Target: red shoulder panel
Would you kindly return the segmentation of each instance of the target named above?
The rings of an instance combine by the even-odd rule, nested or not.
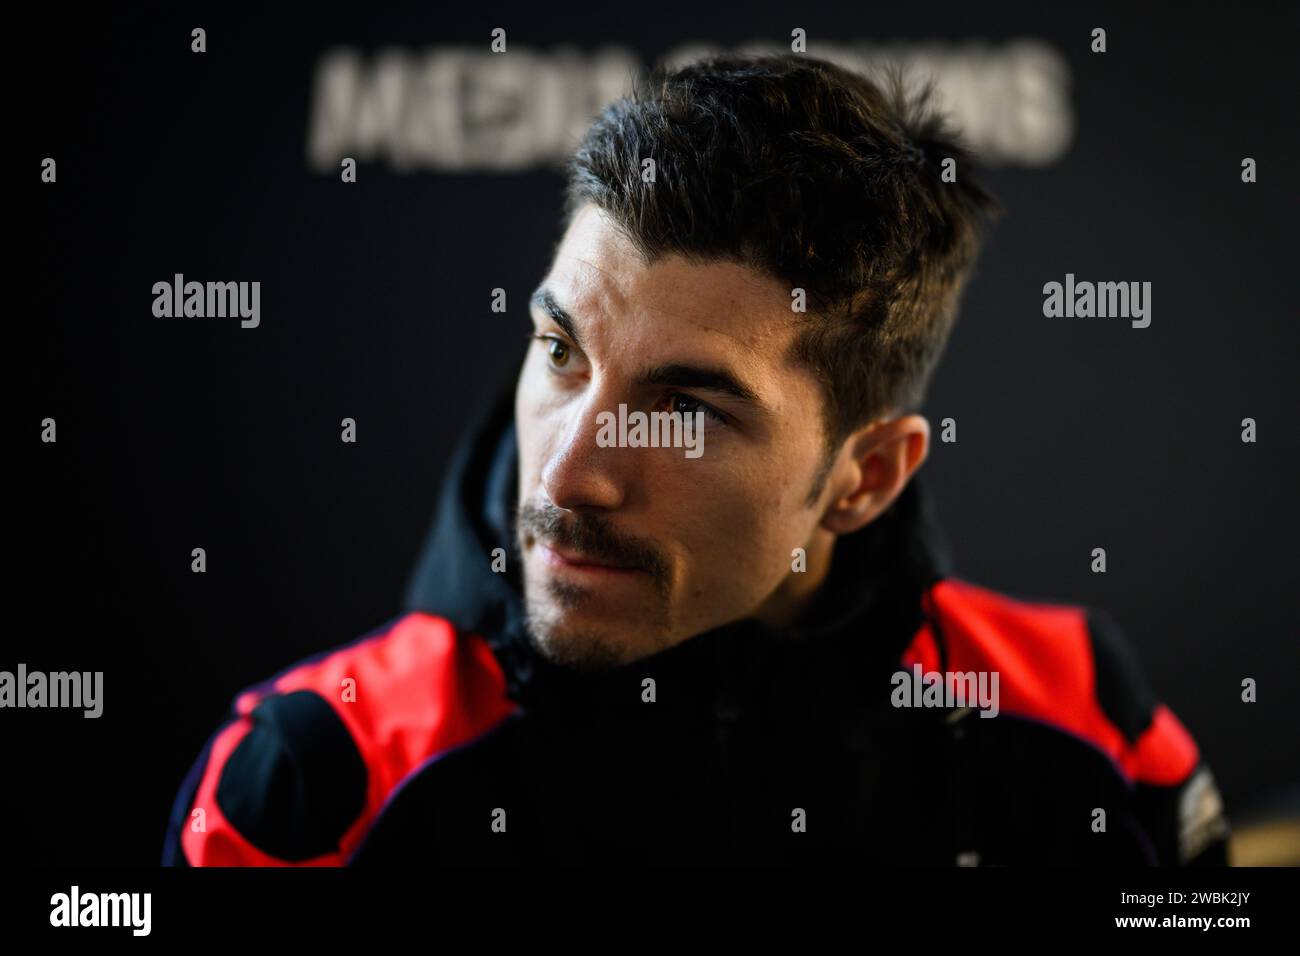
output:
[[[1181,781],[1194,769],[1199,756],[1194,740],[1170,710],[1159,704],[1151,723],[1133,746],[1100,707],[1096,692],[1094,655],[1085,609],[1074,606],[1026,602],[956,579],[946,579],[934,585],[924,599],[929,616],[937,620],[946,651],[948,671],[998,671],[1000,712],[1035,720],[1072,734],[1106,753],[1129,781],[1167,785]],[[914,637],[902,660],[908,668],[919,662],[927,672],[940,666],[936,638],[928,620]]]
[[[446,619],[414,612],[397,620],[386,631],[293,667],[271,681],[241,693],[234,702],[237,718],[216,735],[191,808],[204,808],[206,831],[196,833],[187,825],[180,842],[191,865],[314,866],[342,865],[360,842],[391,792],[403,778],[427,759],[487,732],[516,709],[506,696],[504,674],[483,638],[459,635]],[[227,759],[253,725],[249,715],[266,695],[301,690],[314,690],[333,708],[349,731],[369,771],[365,809],[341,839],[338,852],[291,864],[257,850],[224,818],[216,801],[217,784]]]

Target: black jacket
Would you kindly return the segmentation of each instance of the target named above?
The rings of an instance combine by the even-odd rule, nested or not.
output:
[[[830,577],[806,626],[781,632],[747,620],[697,636],[656,655],[597,675],[571,673],[537,656],[525,638],[510,529],[515,499],[515,442],[508,395],[470,433],[452,464],[432,530],[410,587],[408,611],[369,635],[303,662],[239,694],[178,793],[163,859],[168,864],[328,865],[627,861],[651,863],[822,863],[836,860],[929,865],[1224,863],[1227,829],[1217,791],[1190,735],[1149,690],[1114,623],[1095,609],[1014,599],[955,578],[921,480],[915,478],[886,515],[837,543]],[[999,672],[1000,710],[992,718],[962,707],[918,707],[895,675]],[[509,556],[505,574],[491,570],[496,547]]]

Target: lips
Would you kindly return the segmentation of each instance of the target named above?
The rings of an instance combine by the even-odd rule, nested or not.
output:
[[[539,546],[546,561],[554,566],[582,570],[630,573],[638,569],[616,564],[575,551],[539,542]]]

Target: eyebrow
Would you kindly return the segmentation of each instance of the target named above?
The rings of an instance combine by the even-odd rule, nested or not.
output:
[[[766,410],[766,406],[754,391],[732,374],[724,369],[703,367],[684,364],[667,364],[648,369],[639,378],[640,384],[653,386],[702,389],[724,393],[759,410]]]
[[[638,384],[662,387],[693,388],[719,392],[730,396],[760,411],[767,411],[767,407],[755,391],[733,374],[722,368],[697,366],[683,363],[672,363],[651,367],[638,377]],[[538,308],[553,321],[581,348],[582,342],[572,315],[561,306],[550,289],[540,286],[530,297],[530,307]]]
[[[565,309],[561,307],[550,289],[544,287],[540,287],[532,293],[530,300],[530,307],[538,308],[550,318],[581,348],[583,344],[577,331],[576,324],[573,318]]]

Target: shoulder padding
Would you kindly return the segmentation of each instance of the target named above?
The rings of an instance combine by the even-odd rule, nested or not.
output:
[[[1196,744],[1174,714],[1154,697],[1142,675],[1133,651],[1105,612],[1080,606],[1020,599],[950,577],[931,586],[924,599],[927,618],[902,657],[906,667],[919,663],[926,670],[998,672],[1000,714],[1037,721],[1079,738],[1106,754],[1128,781],[1170,786],[1183,782],[1194,770],[1199,758]]]
[[[342,865],[357,847],[397,786],[421,765],[489,731],[516,709],[505,693],[504,675],[484,639],[458,633],[446,619],[414,612],[357,641],[296,664],[270,680],[239,693],[230,717],[211,740],[179,844],[190,865]]]

